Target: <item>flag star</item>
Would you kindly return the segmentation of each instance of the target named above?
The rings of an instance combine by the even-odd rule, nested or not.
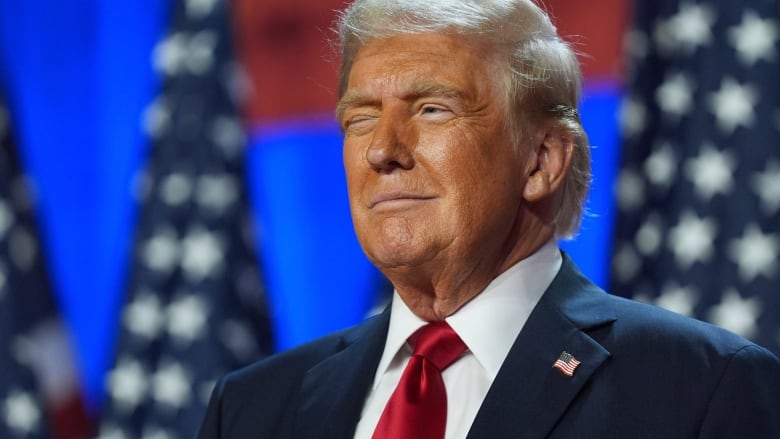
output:
[[[28,393],[15,390],[10,392],[3,404],[3,412],[5,420],[5,424],[18,434],[23,436],[29,434],[37,430],[42,417],[40,410],[32,396]]]
[[[642,265],[642,261],[637,253],[631,245],[623,244],[618,251],[613,259],[613,269],[616,276],[621,282],[627,282],[633,279],[639,272]]]
[[[660,49],[667,52],[681,50],[688,54],[692,53],[699,47],[710,43],[713,37],[711,29],[716,20],[715,12],[711,7],[704,5],[697,5],[686,2],[681,4],[680,11],[665,22],[661,22],[656,26],[654,36]]]
[[[662,222],[660,216],[654,212],[647,215],[646,219],[637,232],[635,239],[636,247],[642,255],[651,255],[656,253],[660,247],[662,242]]]
[[[660,147],[655,148],[652,153],[647,159],[644,164],[644,168],[645,174],[650,182],[654,184],[667,187],[673,183],[677,168],[677,158],[673,148],[668,142],[664,142]]]
[[[152,237],[143,244],[142,253],[142,257],[147,266],[156,271],[165,273],[170,272],[173,267],[179,262],[180,256],[180,248],[176,232],[171,226],[166,226],[158,229]]]
[[[181,340],[192,341],[200,336],[204,331],[208,317],[208,310],[203,300],[199,296],[189,295],[177,299],[169,305],[168,312],[168,330],[171,335]]]
[[[187,275],[191,280],[198,281],[217,273],[222,269],[224,261],[223,241],[214,233],[207,231],[200,227],[196,227],[189,232],[182,242],[182,256],[181,265]]]
[[[170,35],[160,41],[155,47],[152,54],[154,67],[159,71],[169,75],[174,75],[178,73],[185,59],[188,57],[187,48],[188,37],[181,32],[177,32]]]
[[[754,223],[747,226],[743,234],[740,238],[734,240],[729,244],[728,253],[732,261],[738,265],[741,279],[745,282],[751,282],[757,275],[762,274],[766,277],[771,279],[777,271],[778,265],[778,252],[780,249],[780,240],[776,234],[764,234],[758,226]]]
[[[141,117],[141,123],[143,131],[152,138],[159,138],[170,125],[171,117],[171,112],[167,102],[164,96],[159,96],[150,103],[144,110]]]
[[[7,202],[1,199],[0,200],[0,241],[6,236],[8,230],[10,229],[14,222],[14,217],[13,212]]]
[[[761,309],[761,302],[756,298],[743,299],[737,290],[730,289],[724,293],[719,304],[711,308],[708,314],[708,320],[717,325],[732,331],[747,338],[754,336],[757,332],[757,326],[756,322]]]
[[[98,435],[98,439],[130,439],[129,437],[120,427],[115,424],[106,422],[102,422],[100,426],[100,430]]]
[[[698,195],[708,202],[717,192],[726,195],[731,191],[734,185],[733,176],[737,166],[735,158],[728,150],[720,151],[711,144],[705,143],[702,147],[697,157],[689,158],[684,167],[686,177],[692,182]]]
[[[246,135],[243,127],[237,118],[220,115],[215,118],[211,130],[211,136],[212,140],[228,158],[234,158],[239,155],[246,141]]]
[[[693,81],[686,75],[678,72],[672,75],[668,75],[664,82],[656,91],[655,98],[660,108],[667,114],[677,119],[683,116],[689,112],[692,106],[693,101],[692,97],[693,93],[694,85]]]
[[[143,439],[175,439],[175,436],[171,432],[160,427],[155,425],[145,425],[143,429],[142,435]]]
[[[623,100],[620,109],[620,122],[622,135],[627,138],[630,138],[635,136],[644,130],[647,122],[647,110],[642,100],[634,96],[630,96]]]
[[[682,214],[679,223],[670,229],[668,246],[675,255],[676,260],[681,269],[688,269],[694,262],[701,261],[707,261],[713,255],[713,243],[717,233],[717,223],[713,220],[709,218],[699,218],[697,214],[689,210]]]
[[[621,210],[628,211],[638,208],[644,200],[645,192],[645,186],[644,181],[637,172],[629,169],[625,169],[620,172],[617,183],[617,192],[618,204]]]
[[[132,302],[125,308],[123,317],[126,328],[135,335],[150,340],[158,336],[165,322],[165,318],[160,301],[155,293],[144,290],[135,296]]]
[[[166,365],[161,367],[154,375],[152,379],[153,384],[152,389],[154,399],[159,403],[165,405],[175,408],[180,408],[190,401],[192,391],[191,388],[192,384],[188,373],[179,363],[171,362]]]
[[[188,43],[187,55],[184,60],[190,72],[197,75],[205,73],[213,67],[214,63],[214,54],[218,40],[217,34],[213,31],[209,30],[205,30],[199,32],[192,36]]]
[[[204,175],[199,178],[197,186],[197,201],[204,208],[214,212],[215,214],[219,214],[223,212],[237,201],[238,197],[239,185],[233,177],[226,174],[220,175]]]
[[[748,66],[753,66],[758,60],[763,59],[767,61],[773,61],[775,58],[775,46],[779,36],[778,26],[777,21],[770,18],[764,19],[760,18],[754,11],[746,11],[743,15],[742,21],[740,25],[730,29],[728,34],[729,40],[735,48],[738,56],[742,62]]]
[[[128,358],[124,358],[118,362],[117,366],[108,374],[108,387],[109,393],[112,399],[116,404],[118,409],[131,412],[143,401],[146,396],[148,386],[146,373],[142,366],[138,361]]]
[[[210,14],[214,9],[216,5],[218,0],[187,0],[186,5],[187,15],[195,19],[204,17]]]
[[[193,185],[190,177],[182,173],[172,173],[163,178],[160,185],[160,195],[163,202],[169,206],[179,206],[188,200],[192,194]]]
[[[780,207],[780,180],[780,165],[777,161],[773,160],[768,163],[764,172],[753,175],[751,179],[751,183],[752,187],[761,200],[762,207],[767,214],[771,215],[778,211]]]
[[[716,117],[719,128],[726,134],[731,134],[739,125],[748,128],[752,125],[755,119],[754,107],[758,102],[758,94],[753,86],[749,84],[741,85],[731,78],[724,78],[718,91],[710,94],[709,105],[711,111]]]
[[[695,307],[697,296],[693,288],[689,287],[683,287],[673,282],[664,286],[661,294],[654,302],[656,305],[677,313],[679,314],[691,316]]]

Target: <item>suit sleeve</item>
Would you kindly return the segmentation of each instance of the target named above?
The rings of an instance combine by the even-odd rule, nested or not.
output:
[[[212,392],[206,413],[199,430],[197,437],[197,439],[217,439],[221,437],[221,425],[222,421],[221,416],[222,409],[221,411],[224,389],[224,383],[225,379],[224,377],[220,379]]]
[[[699,437],[708,439],[741,437],[748,438],[780,438],[780,360],[768,351],[760,347],[753,345],[742,348],[734,355],[725,370],[710,400]]]

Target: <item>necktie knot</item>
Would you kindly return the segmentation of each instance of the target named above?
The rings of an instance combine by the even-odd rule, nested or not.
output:
[[[408,340],[413,349],[413,354],[409,361],[393,394],[388,401],[376,427],[373,439],[420,438],[433,439],[444,439],[447,415],[447,400],[446,391],[441,372],[456,360],[466,349],[465,344],[446,322],[441,321],[428,324],[415,332]]]
[[[445,369],[450,365],[466,350],[466,346],[459,336],[455,332],[445,321],[440,321],[427,324],[418,330],[408,339],[413,348],[413,355],[420,356],[431,362],[441,371]]]

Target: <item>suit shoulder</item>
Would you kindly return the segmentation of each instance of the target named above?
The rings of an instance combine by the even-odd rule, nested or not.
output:
[[[316,365],[345,348],[378,324],[376,319],[370,319],[358,325],[320,338],[289,350],[268,357],[243,368],[227,374],[220,379],[213,392],[199,438],[226,437],[246,437],[249,433],[258,437],[285,437],[284,432],[292,425],[295,401],[307,372]]]
[[[666,346],[671,349],[686,349],[694,351],[706,350],[708,354],[730,357],[741,351],[751,352],[755,355],[765,355],[777,359],[771,352],[732,332],[712,324],[686,316],[652,305],[616,296],[610,295],[612,304],[618,316],[617,328],[625,339],[641,346],[645,345],[654,349],[662,348]]]
[[[298,377],[325,358],[342,349],[355,331],[357,327],[352,327],[319,338],[301,345],[270,356],[230,373],[225,376],[225,381],[231,385],[238,385],[240,388],[258,381],[267,386],[269,378],[278,383],[280,376]]]

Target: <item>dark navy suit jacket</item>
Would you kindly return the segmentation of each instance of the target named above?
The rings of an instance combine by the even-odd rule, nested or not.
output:
[[[486,397],[471,428],[468,438],[780,438],[780,361],[768,351],[722,329],[656,308],[607,294],[583,277],[566,256],[561,270],[532,313],[515,342]],[[388,311],[361,324],[267,359],[224,377],[216,386],[198,437],[202,439],[231,438],[352,438],[384,346],[389,319]],[[564,349],[581,362],[570,378],[551,366]]]

